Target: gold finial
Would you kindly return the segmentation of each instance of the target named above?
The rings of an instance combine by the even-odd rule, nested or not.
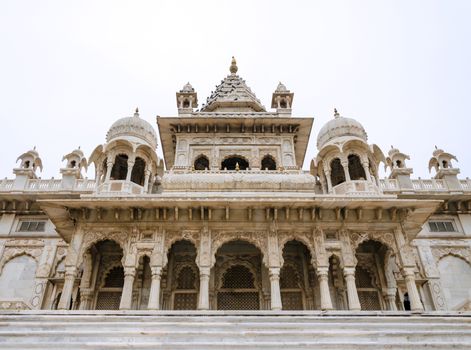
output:
[[[235,59],[233,55],[232,58],[231,64],[230,68],[230,72],[233,74],[236,74],[238,70],[236,59]]]
[[[138,107],[136,107],[134,115],[134,117],[139,117],[139,111]]]
[[[336,118],[340,116],[340,115],[336,108],[334,108],[334,117]]]

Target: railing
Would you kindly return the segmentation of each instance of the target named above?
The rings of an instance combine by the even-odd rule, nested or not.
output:
[[[361,196],[375,196],[380,194],[379,188],[374,184],[370,182],[363,180],[353,180],[355,181],[344,182],[334,187],[333,188],[333,194],[338,195]]]
[[[11,190],[13,186],[14,180],[9,180],[5,178],[6,179],[1,180],[0,183],[0,191],[9,191]]]
[[[444,180],[442,179],[429,179],[425,180],[418,178],[420,179],[412,180],[413,189],[416,191],[448,191],[448,189]]]
[[[59,191],[61,188],[62,181],[60,180],[56,180],[53,178],[48,180],[36,179],[29,179],[26,185],[25,191]]]
[[[96,182],[95,180],[84,178],[86,179],[77,179],[75,185],[75,190],[82,191],[93,191],[95,188]]]
[[[243,174],[274,174],[297,173],[305,173],[297,167],[287,167],[280,169],[273,170],[257,169],[233,170],[219,169],[214,169],[196,170],[186,167],[181,167],[175,166],[170,170],[165,171],[167,174],[178,173],[203,174],[238,174],[236,173]]]
[[[463,191],[471,191],[471,179],[467,178],[464,180],[460,180],[461,188],[462,186]]]
[[[129,181],[123,180],[110,180],[100,185],[97,192],[101,194],[127,194],[136,195],[143,194],[144,190],[144,187]]]
[[[383,191],[399,191],[400,189],[399,183],[398,183],[397,179],[380,179],[380,186]]]

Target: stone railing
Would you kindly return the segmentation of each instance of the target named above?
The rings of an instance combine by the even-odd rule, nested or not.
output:
[[[381,194],[379,188],[373,183],[363,180],[354,180],[352,181],[344,182],[340,184],[333,187],[333,194],[336,195],[361,196],[376,196]]]
[[[0,191],[10,191],[13,187],[14,180],[10,180],[5,178],[6,179],[1,180],[0,183]]]
[[[412,188],[401,187],[397,179],[389,179],[381,179],[380,182],[381,189],[386,192],[439,192],[437,193],[447,192],[451,191],[448,186],[445,180],[441,179],[411,179]],[[471,179],[468,178],[464,180],[459,180],[459,183],[463,192],[471,192]]]
[[[110,180],[100,185],[97,190],[97,194],[111,195],[124,194],[135,195],[139,195],[144,193],[144,187],[130,181],[122,180]]]
[[[56,179],[53,178],[49,179],[29,179],[19,188],[15,188],[15,179],[6,179],[0,180],[0,192],[8,192],[12,191],[19,192],[52,192],[69,191],[86,192],[90,192],[94,191],[95,187],[95,180],[87,179],[76,179],[74,184],[72,188],[64,187],[63,181],[60,179]]]

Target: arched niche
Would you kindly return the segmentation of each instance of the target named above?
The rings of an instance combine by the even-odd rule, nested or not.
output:
[[[111,180],[125,180],[127,176],[128,168],[128,155],[124,154],[119,154],[115,156],[115,158],[114,163],[111,172]]]
[[[440,279],[447,305],[449,310],[460,310],[469,306],[471,302],[471,267],[469,263],[460,257],[452,255],[446,255],[439,260],[438,267],[440,274]]]
[[[145,185],[144,184],[145,178],[146,163],[144,159],[140,157],[136,157],[131,173],[131,181],[141,186]]]
[[[249,164],[248,160],[243,157],[235,155],[225,158],[221,163],[221,170],[245,170],[249,169]]]
[[[272,171],[277,169],[276,161],[273,156],[269,155],[265,155],[261,161],[261,169],[264,170],[272,170]]]
[[[37,266],[36,260],[30,256],[23,253],[22,255],[16,256],[9,260],[2,268],[0,278],[0,300],[11,300],[20,299],[29,304],[33,291],[35,280],[35,274]]]
[[[355,154],[349,154],[347,160],[348,158],[348,169],[351,181],[352,180],[366,180],[366,176],[365,171],[361,162],[361,160],[359,156]]]
[[[197,157],[194,162],[194,169],[199,171],[204,170],[208,170],[210,167],[209,163],[209,159],[204,155],[201,155]]]

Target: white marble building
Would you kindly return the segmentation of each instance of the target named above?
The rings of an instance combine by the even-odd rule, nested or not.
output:
[[[314,118],[295,117],[290,114],[294,95],[281,82],[273,94],[270,112],[265,108],[239,75],[235,59],[228,75],[199,109],[197,93],[188,82],[176,95],[178,116],[157,118],[164,160],[157,156],[158,135],[152,125],[140,118],[137,110],[133,116],[117,120],[108,131],[105,143],[96,147],[87,160],[80,148],[64,156],[60,179],[40,179],[38,174],[42,167],[38,150],[32,150],[19,156],[14,178],[0,180],[0,309],[161,310],[394,310],[469,310],[471,302],[471,179],[459,180],[455,156],[435,148],[430,161],[431,179],[411,179],[412,169],[407,167],[408,155],[392,147],[386,156],[378,146],[369,143],[365,129],[357,120],[341,116],[337,111],[317,136],[318,155],[311,161],[310,171],[301,170]],[[82,172],[93,163],[97,172],[94,179],[83,178]],[[379,166],[387,166],[388,178],[380,179],[378,173]]]

